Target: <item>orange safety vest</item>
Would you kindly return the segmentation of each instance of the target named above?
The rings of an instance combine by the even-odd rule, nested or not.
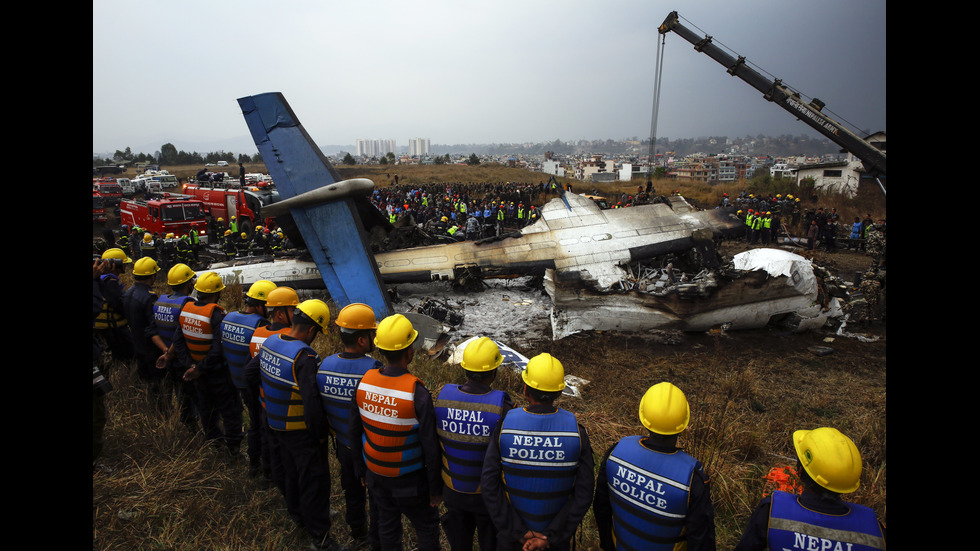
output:
[[[267,324],[266,326],[257,327],[253,333],[249,346],[250,357],[254,358],[258,353],[262,345],[267,338],[275,334],[288,334],[290,331],[290,326],[286,326],[278,330],[270,330]]]
[[[424,466],[419,434],[419,422],[415,414],[414,394],[417,383],[422,382],[417,377],[409,373],[394,377],[382,375],[382,369],[372,369],[365,374],[357,387],[356,398],[364,431],[362,442],[367,467],[376,474],[387,477],[397,477],[420,469]]]
[[[188,302],[181,311],[180,318],[180,325],[190,356],[195,363],[203,360],[209,351],[214,338],[215,328],[211,326],[211,315],[216,308],[223,312],[223,308],[216,303],[210,303],[198,306],[195,302]]]

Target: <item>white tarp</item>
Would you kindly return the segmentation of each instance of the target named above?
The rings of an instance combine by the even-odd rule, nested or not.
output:
[[[794,287],[802,294],[815,300],[818,293],[818,287],[811,261],[803,257],[781,249],[765,248],[758,248],[737,254],[733,258],[734,268],[747,271],[764,270],[772,277],[786,276],[788,284]]]

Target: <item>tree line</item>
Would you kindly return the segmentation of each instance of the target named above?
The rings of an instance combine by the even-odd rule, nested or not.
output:
[[[258,153],[251,156],[243,153],[236,155],[231,152],[220,151],[204,153],[195,152],[186,152],[178,149],[171,143],[166,143],[154,154],[139,153],[135,155],[128,146],[123,150],[116,150],[111,158],[93,158],[93,167],[114,164],[150,162],[162,165],[203,165],[220,161],[226,161],[230,163],[262,163],[262,156]]]

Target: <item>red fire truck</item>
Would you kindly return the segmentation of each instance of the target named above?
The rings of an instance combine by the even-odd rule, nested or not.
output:
[[[193,226],[198,232],[202,242],[207,242],[206,206],[202,201],[184,196],[171,196],[165,192],[161,198],[145,200],[123,200],[120,209],[120,223],[131,226],[136,225],[151,233],[156,233],[162,236],[171,233],[178,237],[187,234]]]
[[[231,216],[235,216],[239,232],[246,233],[250,239],[255,226],[260,225],[269,228],[274,228],[276,224],[275,217],[262,218],[261,213],[262,206],[270,204],[279,200],[278,192],[271,186],[264,182],[242,188],[237,186],[231,187],[211,187],[201,183],[191,183],[183,185],[183,193],[204,202],[215,222],[219,218],[223,218],[223,227],[219,228],[222,233],[227,227]]]
[[[106,206],[115,206],[119,205],[122,199],[122,186],[111,177],[93,179],[93,189],[103,196]]]
[[[102,195],[97,191],[93,191],[93,223],[105,223],[107,220],[104,201]]]

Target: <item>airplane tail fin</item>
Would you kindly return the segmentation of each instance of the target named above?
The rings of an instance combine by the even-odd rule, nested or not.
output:
[[[292,219],[321,274],[333,301],[340,308],[355,301],[372,306],[377,318],[382,319],[394,312],[370,248],[363,222],[358,214],[357,197],[345,197],[289,209]],[[303,127],[281,93],[273,92],[238,98],[247,126],[280,195],[283,200],[339,182],[341,178]]]

